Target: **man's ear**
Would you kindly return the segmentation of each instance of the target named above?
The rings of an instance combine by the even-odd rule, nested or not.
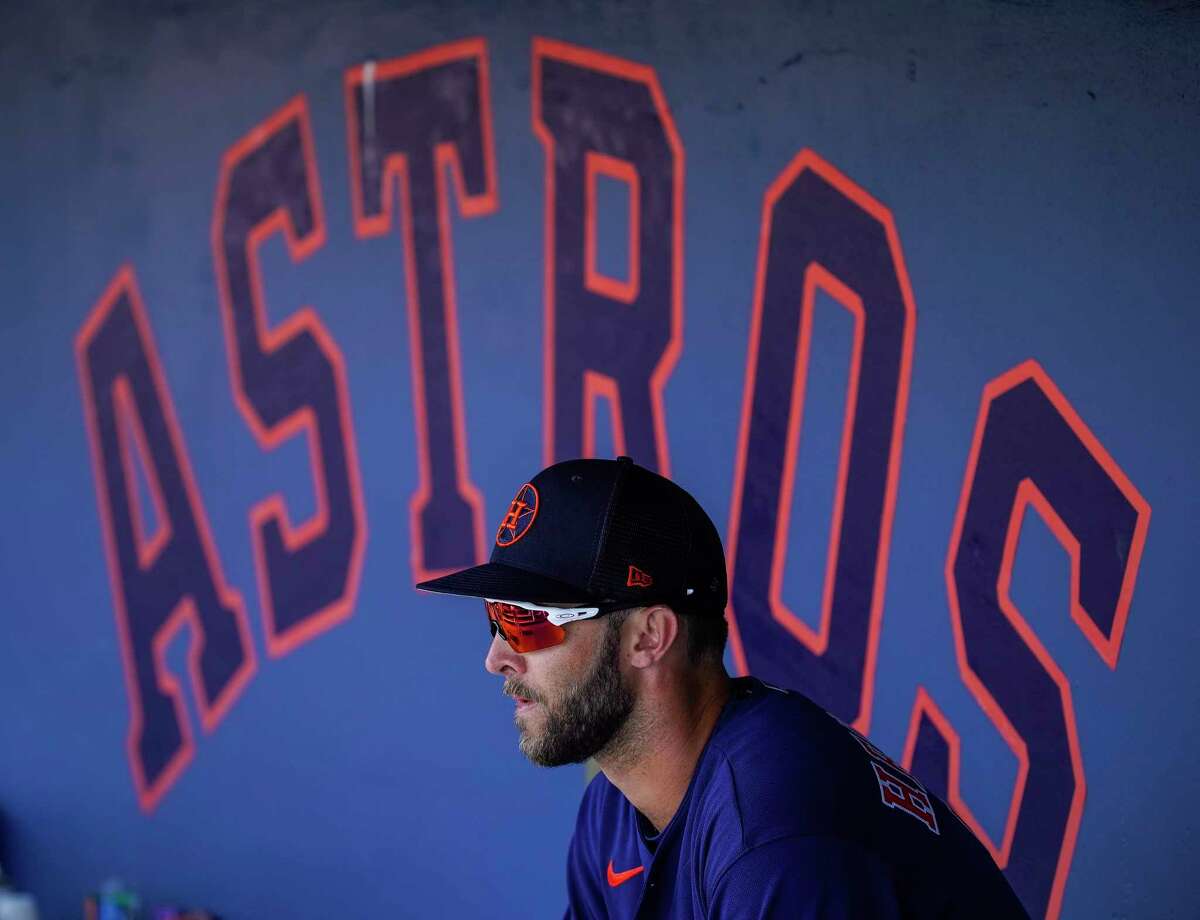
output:
[[[677,615],[669,606],[658,604],[637,610],[627,619],[624,627],[630,647],[630,662],[633,667],[645,668],[662,659],[680,639],[680,626]]]

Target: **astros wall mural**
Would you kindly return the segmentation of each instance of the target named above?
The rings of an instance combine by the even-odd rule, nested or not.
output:
[[[55,917],[72,915],[84,893],[115,874],[154,896],[209,904],[230,916],[553,916],[565,903],[564,853],[584,781],[582,769],[537,770],[517,753],[509,706],[481,665],[489,634],[477,604],[419,596],[413,582],[485,559],[513,492],[543,464],[571,456],[628,454],[692,490],[722,529],[731,580],[729,669],[801,689],[924,779],[981,838],[1035,918],[1194,916],[1197,811],[1192,801],[1198,629],[1192,607],[1200,420],[1194,402],[1200,269],[1199,20],[1190,7],[880,4],[404,6],[367,2],[344,6],[49,7],[3,12],[4,140],[4,606],[0,666],[0,861]]]

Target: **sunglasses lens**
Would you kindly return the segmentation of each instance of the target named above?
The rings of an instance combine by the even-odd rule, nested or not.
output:
[[[530,610],[501,602],[484,601],[493,637],[498,633],[518,653],[530,652],[554,646],[564,641],[566,637],[565,630],[549,621],[547,610]]]

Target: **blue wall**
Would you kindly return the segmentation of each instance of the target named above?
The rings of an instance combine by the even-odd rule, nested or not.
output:
[[[899,759],[908,752],[935,789],[950,783],[1038,916],[1192,916],[1197,854],[1193,780],[1197,631],[1187,579],[1194,562],[1197,316],[1200,88],[1195,11],[1157,5],[941,4],[631,6],[364,4],[132,7],[51,3],[0,12],[2,331],[0,438],[8,525],[0,534],[5,599],[0,644],[0,860],[51,917],[68,915],[103,878],[118,874],[152,898],[206,903],[228,916],[546,916],[562,909],[564,853],[584,779],[582,769],[536,770],[517,754],[509,704],[481,665],[488,635],[475,604],[421,596],[410,587],[420,571],[478,552],[517,489],[552,453],[583,452],[585,368],[621,384],[621,431],[609,400],[593,401],[596,453],[624,446],[693,490],[725,534],[740,521],[733,601],[744,653],[728,661],[807,689]],[[547,209],[547,148],[533,128],[538,93],[560,108],[558,191],[579,182],[587,149],[635,164],[640,184],[641,290],[632,304],[580,289],[579,204]],[[408,149],[413,202],[436,203],[430,145],[456,142],[468,204],[449,198],[458,363],[446,356],[438,312],[410,317],[412,292],[441,303],[435,210],[415,217],[414,257],[406,263],[399,209],[385,228],[371,219],[384,187],[370,145]],[[341,480],[317,554],[264,593],[250,509],[277,493],[297,527],[320,508],[304,432],[257,437],[246,419],[308,407]],[[221,252],[239,253],[261,189],[291,208],[297,253],[277,231],[258,247],[267,327],[312,307],[303,353],[257,364],[249,301],[221,288]],[[121,554],[120,449],[139,462],[128,409],[169,393],[178,432],[144,419],[145,441],[176,462],[135,490],[149,536],[158,489],[174,528],[156,581]],[[823,656],[798,637],[819,632],[848,380],[878,375],[846,494],[881,489],[853,514],[831,643]],[[945,570],[960,536],[997,562],[1018,483],[1039,486],[1011,548],[1008,616],[987,596],[998,572],[964,557],[958,579],[981,577],[981,591],[952,606]],[[789,441],[788,413],[807,240],[843,269],[814,296],[802,433]],[[596,268],[621,279],[630,199],[619,179],[597,178]],[[143,755],[129,741],[139,672],[149,692],[177,674],[181,709]],[[771,618],[768,584],[787,447],[798,448],[778,598],[808,629]],[[188,678],[190,628],[158,629],[186,598],[210,620],[198,684]],[[464,461],[483,516],[455,494],[454,365],[459,368]],[[259,164],[222,212],[222,177],[276,140],[287,148]],[[885,365],[853,362],[855,293]],[[431,470],[421,473],[415,380],[425,389]],[[543,360],[548,346],[565,377],[549,414]],[[242,342],[250,404],[239,408],[230,360]],[[410,507],[425,475],[435,507],[417,528]],[[557,285],[558,335],[546,346],[547,278]],[[1072,609],[1072,537],[1082,547],[1081,608]],[[152,662],[154,636],[163,644],[159,671],[132,668],[133,647]],[[949,726],[962,742],[957,772],[946,761]],[[648,372],[657,366],[662,408],[657,425]],[[147,321],[138,355],[133,284]],[[755,391],[749,359],[776,372]],[[561,243],[547,268],[547,213]],[[329,602],[283,617],[325,589]],[[131,398],[111,395],[120,375],[133,382]],[[1027,776],[1012,738],[1028,743]]]

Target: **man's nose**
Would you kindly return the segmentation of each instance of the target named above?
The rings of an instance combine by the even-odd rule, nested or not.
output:
[[[513,672],[518,673],[524,673],[525,667],[523,656],[512,649],[507,642],[498,635],[494,635],[492,639],[484,664],[486,670],[491,673],[503,676]]]

